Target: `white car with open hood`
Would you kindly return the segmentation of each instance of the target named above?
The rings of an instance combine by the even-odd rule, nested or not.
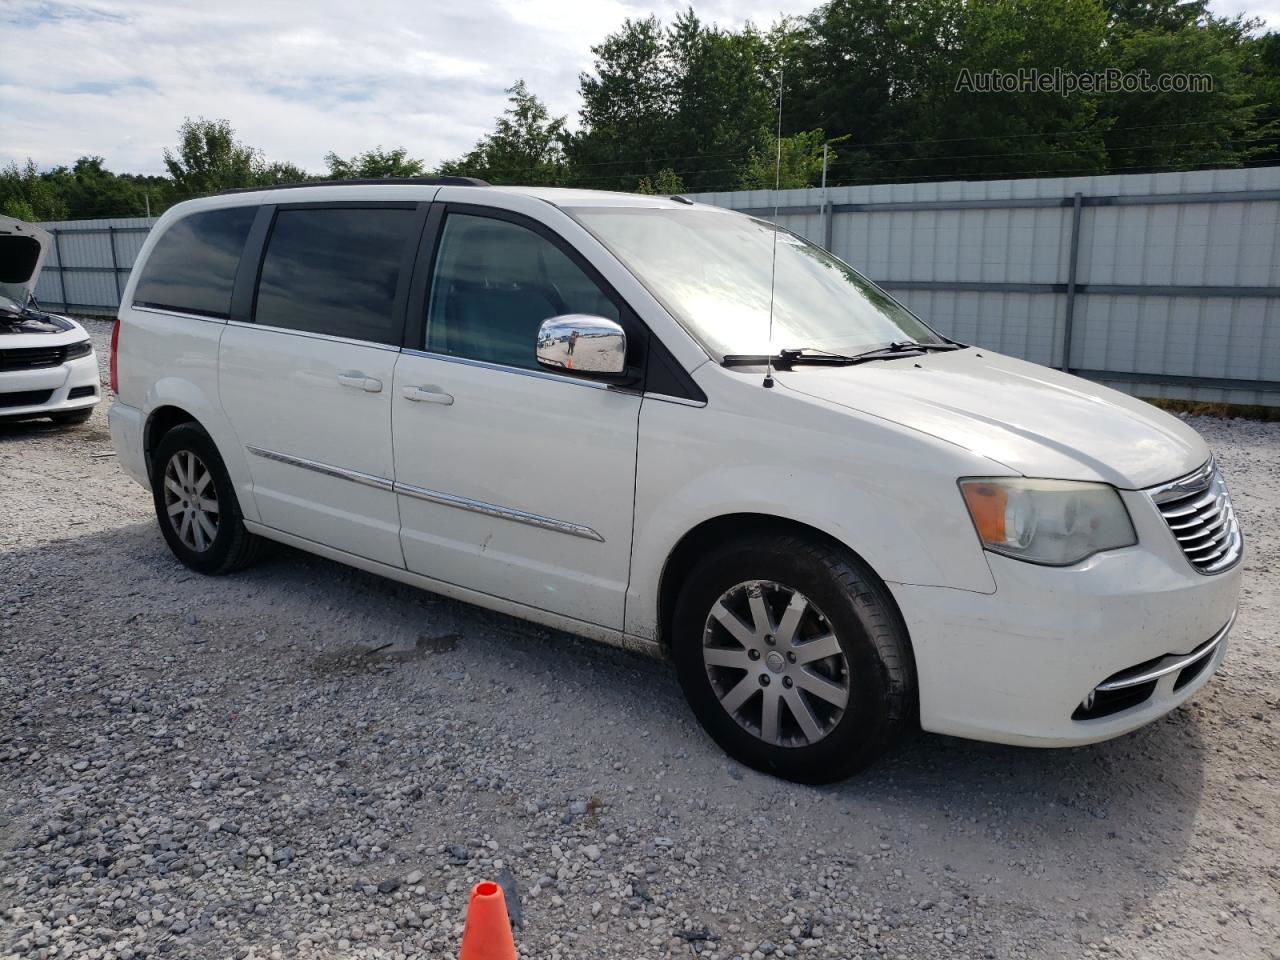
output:
[[[0,420],[50,417],[57,423],[85,423],[100,398],[98,363],[88,333],[72,319],[42,311],[34,300],[34,289],[53,237],[46,231],[29,223],[0,215]]]
[[[113,353],[112,435],[123,467],[151,490],[162,534],[184,564],[219,574],[246,564],[264,538],[573,633],[672,657],[689,704],[711,737],[744,763],[800,781],[830,781],[866,765],[905,727],[1035,747],[1085,744],[1125,733],[1164,715],[1201,689],[1224,658],[1238,596],[1243,542],[1224,482],[1205,442],[1182,422],[1138,400],[1062,373],[950,341],[830,253],[758,219],[676,198],[488,185],[445,179],[296,186],[222,195],[173,207],[150,234],[124,293]]]

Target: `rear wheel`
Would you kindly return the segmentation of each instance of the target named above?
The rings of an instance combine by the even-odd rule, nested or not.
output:
[[[230,478],[212,440],[202,428],[193,423],[183,423],[166,432],[157,447],[152,470],[153,499],[161,530],[171,550],[185,565],[202,573],[218,575],[235,571],[251,563],[259,551],[261,540],[246,529]]]
[[[914,691],[912,664],[905,631],[885,588],[869,569],[846,551],[800,537],[749,537],[723,545],[698,563],[688,576],[675,610],[673,650],[682,688],[701,724],[725,751],[751,767],[799,782],[818,783],[841,779],[869,764],[886,749],[908,720]]]

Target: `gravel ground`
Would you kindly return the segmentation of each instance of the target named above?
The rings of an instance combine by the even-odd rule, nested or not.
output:
[[[286,549],[239,576],[207,580],[182,568],[163,545],[146,496],[111,459],[104,403],[85,427],[56,430],[44,422],[0,428],[0,957],[456,957],[467,891],[479,878],[502,879],[522,916],[516,939],[525,958],[854,957],[1280,957],[1280,752],[1277,735],[1280,587],[1280,424],[1197,419],[1223,464],[1250,541],[1241,614],[1223,670],[1191,703],[1140,732],[1097,747],[1037,752],[919,734],[862,777],[830,788],[798,787],[733,766],[693,724],[668,665],[573,639]],[[108,324],[89,322],[104,358]]]

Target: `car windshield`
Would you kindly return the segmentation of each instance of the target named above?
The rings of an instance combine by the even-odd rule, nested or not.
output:
[[[819,247],[783,229],[776,230],[776,284],[771,292],[775,225],[751,217],[704,209],[591,207],[570,209],[569,213],[605,244],[673,315],[715,355],[776,355],[781,349],[806,349],[846,355],[904,340],[941,343],[940,338],[908,310],[846,264]]]

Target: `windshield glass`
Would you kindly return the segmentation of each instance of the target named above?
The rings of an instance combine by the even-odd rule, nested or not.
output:
[[[821,248],[785,230],[778,230],[772,332],[770,336],[770,283],[775,227],[769,222],[712,210],[604,207],[571,209],[567,211],[607,246],[684,325],[717,355],[772,355],[783,349],[805,348],[846,355],[904,340],[942,342],[924,323],[857,272]]]

